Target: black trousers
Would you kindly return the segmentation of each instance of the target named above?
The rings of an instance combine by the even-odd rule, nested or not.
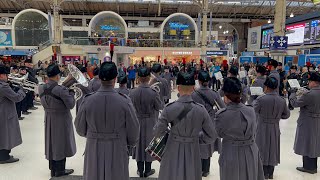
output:
[[[26,97],[20,102],[21,104],[21,111],[23,112],[27,112],[28,110],[27,96],[26,94]]]
[[[27,100],[27,107],[28,109],[34,107],[34,102],[33,104],[34,96],[34,92],[30,91],[26,94]]]
[[[65,171],[66,158],[63,159],[58,161],[53,160],[49,160],[49,169],[53,172],[58,172]]]
[[[140,173],[140,174],[147,173],[151,171],[151,168],[152,162],[140,161],[137,162],[138,170]]]
[[[307,156],[303,156],[303,168],[309,170],[317,170],[317,159],[319,158],[311,158]]]
[[[292,109],[293,107],[290,102],[289,98],[291,94],[292,93],[288,91],[288,105],[289,109]]]
[[[17,114],[20,119],[21,116],[21,109],[22,105],[21,102],[17,102],[19,103],[16,103],[16,108]]]
[[[274,166],[268,166],[270,165],[267,166],[263,165],[264,174],[265,176],[268,175],[273,175],[274,173]]]
[[[11,150],[2,149],[1,151],[0,149],[0,161],[5,161],[9,159],[10,159],[10,155],[9,155],[11,151]]]
[[[136,87],[135,86],[135,79],[128,79],[127,86],[128,89]]]
[[[211,158],[207,158],[209,159],[201,159],[202,163],[202,172],[207,173],[210,171],[210,164]]]

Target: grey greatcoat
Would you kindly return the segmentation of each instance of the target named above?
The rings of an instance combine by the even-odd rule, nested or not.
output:
[[[155,91],[151,89],[149,85],[145,84],[140,84],[138,88],[131,90],[130,97],[135,108],[138,119],[140,123],[140,135],[139,140],[133,152],[133,159],[136,159],[136,161],[144,161],[151,162],[155,159],[145,152],[145,150],[151,141],[153,137],[153,128],[156,123],[158,119],[159,110],[162,109],[162,103],[159,94]]]
[[[26,94],[24,93],[23,89],[19,89],[17,93],[12,90],[8,83],[4,82],[5,81],[0,81],[0,115],[1,113],[0,122],[0,150],[4,149],[9,150],[21,144],[22,142],[21,134],[20,129],[17,112],[16,111],[16,107],[15,103],[21,101],[25,98]]]
[[[278,86],[276,90],[274,91],[277,91],[279,95],[280,78],[280,75],[278,71],[276,70],[272,70],[274,71],[270,71],[269,77],[272,77],[278,80]]]
[[[258,97],[253,104],[257,117],[257,122],[258,124],[257,129],[256,142],[260,151],[261,156],[263,165],[277,166],[280,162],[280,132],[279,123],[280,119],[288,119],[290,116],[290,111],[286,103],[286,100],[282,97],[278,96],[277,92],[274,91]]]
[[[262,87],[260,88],[264,89],[264,84],[266,80],[265,76],[259,76],[255,79],[254,79],[252,84],[251,87]],[[250,96],[248,101],[248,105],[249,104],[251,105],[253,102],[258,96],[256,95],[251,95],[250,88],[249,91],[248,90]]]
[[[115,90],[118,92],[124,94],[128,96],[129,96],[130,92],[130,91],[125,85],[124,87],[120,87]]]
[[[216,129],[219,137],[223,138],[222,145],[222,151],[219,159],[220,171],[220,180],[263,180],[264,178],[262,163],[260,157],[259,150],[255,142],[256,128],[257,128],[256,121],[256,116],[253,108],[245,105],[241,103],[238,104],[234,103],[229,103],[225,109],[219,110],[216,114]]]
[[[221,140],[222,139],[218,138],[211,144],[201,144],[200,147],[201,158],[203,159],[207,159],[212,156],[212,154],[216,151],[218,151],[220,154],[221,148]],[[216,101],[220,107],[221,108],[225,108],[225,105],[220,95],[215,91],[214,91],[207,87],[199,86],[201,87],[195,91],[197,91],[201,93],[205,96],[206,96],[209,101],[214,105],[215,104],[214,101]],[[192,95],[192,99],[196,102],[203,105],[206,109],[212,120],[214,125],[215,125],[214,119],[215,117],[216,110],[201,97],[197,92],[193,92]]]
[[[172,80],[173,82],[174,78],[172,74],[173,73],[168,73],[164,72],[161,77],[167,80],[167,91],[168,89],[167,95],[167,99],[171,99],[171,88],[172,90],[171,82]]]
[[[246,85],[241,82],[241,87],[242,91],[241,96],[241,101],[244,105],[247,101],[248,97],[248,89]],[[224,92],[221,88],[219,91],[220,96],[223,97],[224,97]]]
[[[59,86],[56,82],[49,80],[47,84],[39,86],[39,91],[40,97],[44,90],[44,86],[51,87],[49,86],[57,85],[52,89],[52,94],[59,97],[61,99],[58,99],[53,96],[49,95],[45,95],[41,97],[41,104],[43,105],[45,113],[45,154],[47,160],[61,160],[67,157],[72,157],[76,152],[76,147],[72,120],[72,116],[70,110],[75,107],[75,103],[74,92],[70,91],[65,86]]]
[[[199,135],[201,142],[208,143],[208,144],[213,143],[217,136],[213,123],[205,108],[201,105],[193,101],[191,96],[184,95],[179,97],[177,101],[167,104],[163,111],[159,120],[154,128],[154,132],[156,136],[163,135],[169,124],[174,121],[183,110],[185,105],[191,104],[192,108],[180,122],[172,127],[164,152],[164,155],[161,162],[159,176],[159,180],[202,180],[201,174],[202,175],[200,154],[199,141]]]
[[[136,116],[135,110],[131,101],[127,96],[116,92],[112,86],[101,86],[97,92],[93,94],[88,94],[84,99],[76,118],[75,123],[76,130],[79,135],[87,138],[84,162],[84,180],[129,180],[129,172],[128,167],[129,163],[128,146],[133,146],[137,143],[139,136],[139,123]]]
[[[88,88],[90,92],[96,92],[100,87],[101,86],[101,82],[99,78],[94,77],[89,83]]]
[[[299,116],[297,123],[296,135],[295,137],[294,152],[299,155],[306,156],[313,158],[320,157],[320,86],[313,88],[310,91],[299,98],[296,97],[296,93],[292,93],[290,97],[290,101],[293,107],[300,107],[300,111]]]

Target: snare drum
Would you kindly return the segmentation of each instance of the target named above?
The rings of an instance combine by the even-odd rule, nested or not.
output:
[[[165,135],[160,137],[154,137],[151,141],[147,148],[144,150],[148,153],[153,157],[160,162],[162,157],[163,156],[165,147],[169,136],[169,132],[167,131]]]

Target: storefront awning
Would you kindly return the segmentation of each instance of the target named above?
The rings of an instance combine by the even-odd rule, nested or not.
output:
[[[0,55],[3,56],[26,56],[27,54],[27,52],[26,51],[18,50],[0,50]]]

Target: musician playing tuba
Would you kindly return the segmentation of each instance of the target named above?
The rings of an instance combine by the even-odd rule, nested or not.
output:
[[[160,99],[160,95],[156,90],[152,89],[148,83],[150,79],[150,71],[147,67],[143,67],[138,70],[138,74],[141,84],[135,89],[131,90],[130,97],[134,106],[136,110],[137,117],[140,123],[140,137],[136,147],[134,148],[132,157],[137,161],[137,165],[138,169],[137,174],[141,177],[147,177],[155,173],[155,169],[151,169],[151,165],[154,160],[149,154],[144,151],[153,137],[153,133],[152,131],[154,126],[158,119],[158,114],[159,110],[163,108],[162,106],[163,104]]]
[[[75,171],[72,169],[65,169],[66,162],[66,158],[74,156],[76,152],[76,147],[73,127],[72,120],[72,116],[70,110],[74,108],[75,104],[75,92],[62,85],[57,85],[60,80],[60,70],[58,65],[53,64],[47,67],[47,74],[49,79],[47,83],[39,87],[39,92],[41,100],[41,104],[43,105],[45,113],[45,152],[46,158],[49,162],[49,168],[51,171],[51,177],[58,177],[71,174]]]

